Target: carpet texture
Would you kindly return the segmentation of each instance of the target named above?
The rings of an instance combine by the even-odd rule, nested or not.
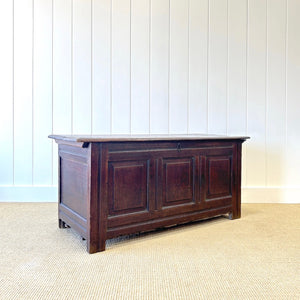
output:
[[[26,204],[0,203],[0,299],[156,299],[300,299],[300,205],[276,204],[242,204],[242,219],[231,221],[222,217],[151,233],[127,236],[107,241],[107,251],[91,255],[86,252],[86,243],[71,229],[57,229],[57,205],[52,203]]]

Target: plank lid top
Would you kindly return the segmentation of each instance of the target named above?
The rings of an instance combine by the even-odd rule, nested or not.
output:
[[[73,142],[111,142],[134,141],[163,141],[170,140],[168,141],[175,140],[181,141],[188,140],[239,140],[244,141],[250,137],[244,136],[227,136],[223,135],[203,134],[137,134],[133,135],[113,134],[111,135],[49,135],[49,137],[58,141]]]

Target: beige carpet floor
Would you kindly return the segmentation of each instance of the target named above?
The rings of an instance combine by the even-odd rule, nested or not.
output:
[[[107,251],[91,255],[86,252],[86,244],[70,229],[59,230],[57,226],[57,205],[52,203],[24,204],[0,203],[0,299],[172,299],[300,299],[300,205],[246,204],[242,205],[242,219],[231,221],[222,217],[156,232],[124,237],[107,241]]]

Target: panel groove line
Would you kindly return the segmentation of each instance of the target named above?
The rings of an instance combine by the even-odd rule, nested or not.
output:
[[[170,57],[171,39],[171,0],[169,0],[169,5],[168,10],[169,8],[168,15],[168,20],[169,24],[168,29],[168,133],[170,133]]]
[[[207,15],[207,71],[206,69],[207,75],[207,84],[206,88],[207,92],[206,98],[207,96],[206,102],[207,100],[207,107],[206,114],[207,118],[206,127],[206,133],[209,133],[209,66],[210,54],[209,56],[210,50],[210,46],[209,48],[210,42],[210,0],[207,0],[208,4]]]
[[[50,0],[52,1],[51,12],[51,21],[52,19],[51,26],[51,63],[51,112],[51,134],[55,133],[54,132],[54,105],[54,0]],[[52,140],[51,145],[51,167],[52,165],[51,172],[51,184],[53,187],[54,183],[54,158],[53,160],[54,154],[54,143]]]
[[[148,69],[149,67],[148,78],[149,93],[148,96],[148,132],[150,135],[151,131],[151,41],[152,29],[151,31],[152,25],[152,21],[151,23],[152,17],[152,0],[149,0],[149,34],[148,38],[149,48],[149,53],[148,57],[149,61]]]
[[[91,108],[90,112],[91,118],[91,122],[90,126],[91,130],[91,134],[93,134],[93,116],[94,104],[93,90],[94,74],[94,63],[93,65],[94,59],[94,53],[93,49],[94,39],[94,28],[93,24],[94,18],[93,19],[94,4],[94,0],[91,0],[91,6],[90,15],[91,25],[90,23],[91,29],[90,27],[91,35],[91,63],[90,61],[91,67],[91,72],[90,76],[91,80],[90,82],[91,90],[91,96],[90,94],[91,100]]]
[[[15,113],[14,109],[15,103],[15,85],[14,81],[15,75],[15,13],[14,15],[15,7],[15,2],[16,1],[12,0],[13,4],[12,5],[12,48],[13,51],[12,56],[12,140],[13,138],[12,144],[13,142],[12,149],[13,153],[12,160],[12,168],[13,166],[12,175],[12,180],[13,186],[15,183]]]
[[[265,8],[266,12],[266,26],[265,30],[266,34],[265,57],[265,135],[265,149],[266,147],[265,156],[265,171],[266,169],[264,182],[267,187],[268,164],[267,163],[267,146],[268,148],[267,142],[268,122],[268,95],[269,97],[268,88],[268,69],[269,65],[268,60],[268,53],[269,49],[268,38],[268,4],[269,0],[266,0]]]
[[[32,137],[32,162],[31,169],[32,167],[31,185],[34,185],[34,155],[35,151],[34,146],[34,141],[35,137],[34,132],[34,124],[35,126],[34,119],[34,103],[35,99],[34,94],[34,79],[35,69],[34,71],[35,63],[35,59],[34,55],[35,49],[34,45],[35,29],[35,10],[34,12],[35,4],[35,0],[32,0],[32,39],[31,43],[32,51],[31,56],[32,54],[32,61],[31,59],[32,65],[32,69],[31,80],[32,86],[31,84],[32,104],[32,108],[31,106],[32,112],[31,110],[32,116],[32,133],[31,131]]]
[[[289,2],[290,1],[286,0],[286,15],[285,34],[285,142],[284,146],[285,150],[285,158],[287,154],[287,139],[288,135],[287,116],[288,118],[287,109],[288,104],[287,100],[288,98],[288,94],[287,90],[288,84],[287,80],[288,78],[287,73],[288,69],[287,71],[288,47],[288,24],[289,6]]]
[[[130,0],[130,5],[129,12],[130,10],[129,17],[129,58],[129,99],[130,103],[129,118],[129,132],[132,133],[132,0]]]
[[[110,26],[109,30],[110,40],[110,99],[109,97],[110,103],[110,134],[112,134],[113,123],[112,125],[113,116],[112,111],[113,113],[112,96],[112,88],[113,90],[112,81],[112,43],[112,36],[113,34],[112,29],[113,11],[113,0],[111,0],[110,3]]]
[[[187,123],[186,125],[187,129],[187,133],[189,133],[189,116],[190,98],[190,92],[189,94],[190,88],[190,8],[191,2],[192,1],[188,0],[188,9],[187,7],[188,13],[188,25],[187,32],[188,30],[187,37],[187,44],[188,42],[187,49],[187,113],[186,118]]]
[[[227,23],[226,27],[227,33],[227,51],[226,70],[226,131],[225,131],[227,136],[228,135],[228,131],[229,113],[229,90],[228,92],[229,86],[228,88],[229,82],[229,1],[231,0],[226,0],[227,2]]]
[[[74,1],[76,0],[71,0],[71,134],[75,133],[74,132],[74,90],[74,64],[73,66],[74,58],[74,15]]]

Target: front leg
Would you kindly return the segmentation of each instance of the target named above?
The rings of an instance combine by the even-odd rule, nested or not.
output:
[[[230,212],[228,216],[229,219],[232,220],[236,219],[241,218],[241,212],[240,210],[238,211],[239,210],[231,212]]]
[[[60,219],[58,220],[59,222],[59,228],[62,229],[67,228],[68,227],[65,222]]]

